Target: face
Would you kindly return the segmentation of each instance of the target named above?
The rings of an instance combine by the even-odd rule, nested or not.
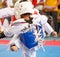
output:
[[[31,14],[30,13],[26,13],[26,14],[21,15],[21,18],[23,18],[28,21],[30,20],[30,16]]]
[[[34,19],[30,17],[31,14],[30,13],[26,13],[26,14],[21,15],[21,18],[25,18],[23,19],[30,24],[32,24],[32,19]]]

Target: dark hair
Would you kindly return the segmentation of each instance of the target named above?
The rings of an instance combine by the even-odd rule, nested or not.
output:
[[[21,14],[24,15],[31,15],[31,13],[24,13],[26,14]]]
[[[24,1],[29,1],[27,0],[22,0],[18,3],[20,3]]]
[[[58,6],[58,9],[60,9],[60,3]]]

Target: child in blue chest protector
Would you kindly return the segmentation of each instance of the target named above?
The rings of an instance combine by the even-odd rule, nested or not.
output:
[[[47,31],[50,35],[52,33],[56,38],[57,36],[57,34],[51,27],[47,22],[47,17],[43,15],[38,15],[34,16],[33,13],[34,9],[33,10],[33,6],[30,1],[25,1],[23,2],[19,1],[15,6],[15,11],[16,17],[17,17],[19,18],[15,21],[13,23],[11,27],[5,30],[5,32],[4,32],[6,36],[12,36],[15,35],[13,36],[18,38],[15,39],[15,44],[13,43],[12,42],[10,48],[12,49],[10,50],[17,51],[19,47],[19,44],[21,48],[22,46],[22,57],[36,57],[36,49],[39,49],[40,46],[43,46],[42,42],[44,37],[45,37],[45,35],[44,31]],[[33,14],[33,17],[30,16],[32,16]],[[14,42],[14,39],[13,40]]]

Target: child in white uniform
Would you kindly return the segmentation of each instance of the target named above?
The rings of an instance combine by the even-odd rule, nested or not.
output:
[[[11,0],[2,0],[2,3],[6,2],[6,5],[8,5],[4,8],[0,9],[0,18],[2,18],[14,15],[14,8],[11,8],[15,5],[13,5],[13,1]]]
[[[44,29],[50,34],[51,34],[51,33],[55,35],[53,36],[57,36],[57,34],[51,27],[47,22],[47,17],[43,15],[38,15],[31,17],[31,16],[33,13],[33,6],[31,2],[27,1],[21,2],[23,1],[19,1],[15,6],[15,12],[17,15],[15,16],[21,17],[19,19],[14,22],[13,23],[11,27],[5,30],[5,35],[9,36],[13,36],[14,34],[14,38],[16,37],[17,37],[15,43],[15,44],[13,43],[12,43],[10,47],[12,49],[10,50],[15,50],[15,51],[19,48],[18,45],[15,45],[16,43],[17,40],[19,42],[17,42],[20,46],[21,48],[22,46],[22,57],[36,57],[36,48],[39,49],[40,45],[43,40],[44,36],[45,38]],[[14,40],[13,38],[13,42],[14,42]]]

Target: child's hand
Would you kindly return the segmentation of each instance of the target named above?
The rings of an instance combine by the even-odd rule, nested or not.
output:
[[[18,47],[15,45],[13,45],[9,48],[13,51],[18,51]]]
[[[55,38],[56,37],[58,36],[56,31],[53,31],[52,34]]]

